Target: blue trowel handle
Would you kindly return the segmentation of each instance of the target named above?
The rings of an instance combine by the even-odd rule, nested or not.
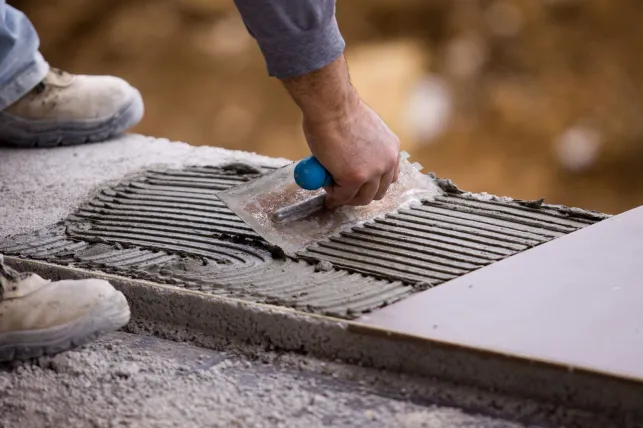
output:
[[[295,182],[302,188],[306,190],[316,190],[326,186],[331,186],[334,181],[331,175],[321,163],[313,156],[310,156],[300,161],[296,166],[294,170],[294,174]]]

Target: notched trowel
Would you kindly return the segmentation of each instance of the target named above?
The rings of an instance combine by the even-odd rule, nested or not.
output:
[[[441,192],[430,177],[420,172],[422,168],[419,164],[408,162],[409,154],[401,151],[398,181],[390,186],[384,198],[361,207],[344,206],[330,211],[324,207],[326,194],[323,188],[332,184],[332,177],[314,157],[309,157],[297,163],[290,164],[251,181],[218,193],[218,197],[256,232],[268,242],[282,249],[286,254],[293,255],[300,250],[357,225],[392,212],[408,207],[425,199],[431,199]]]

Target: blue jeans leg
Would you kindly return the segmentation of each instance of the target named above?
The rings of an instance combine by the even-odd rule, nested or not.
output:
[[[36,86],[48,74],[49,66],[42,56],[39,51],[39,38],[35,29],[27,17],[20,11],[6,4],[6,0],[0,0],[0,110],[2,110],[23,96]]]

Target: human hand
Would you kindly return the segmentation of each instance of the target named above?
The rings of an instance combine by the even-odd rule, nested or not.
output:
[[[363,206],[384,197],[391,183],[397,181],[400,143],[397,137],[374,111],[363,102],[350,82],[348,71],[343,54],[330,64],[312,73],[283,81],[286,88],[303,113],[303,127],[305,136],[312,153],[334,178],[334,185],[327,188],[326,206],[331,208],[343,205]]]
[[[356,96],[344,113],[329,120],[322,118],[304,116],[303,127],[305,136],[312,153],[334,178],[334,185],[326,188],[326,206],[331,208],[343,205],[362,206],[383,198],[391,184],[397,181],[400,143],[398,138],[375,112]]]

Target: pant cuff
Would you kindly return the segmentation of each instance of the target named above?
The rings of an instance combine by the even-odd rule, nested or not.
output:
[[[13,77],[8,84],[4,85],[0,90],[0,110],[4,109],[25,95],[44,79],[49,70],[49,65],[42,56],[40,52],[36,52],[33,61],[26,67]]]

